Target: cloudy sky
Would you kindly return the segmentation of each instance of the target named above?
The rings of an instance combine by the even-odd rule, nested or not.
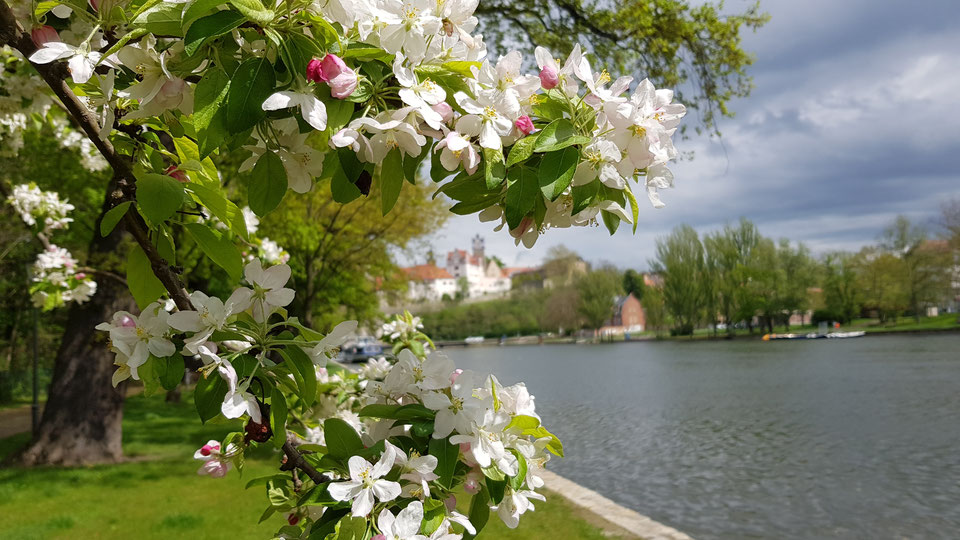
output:
[[[751,70],[756,87],[751,97],[734,102],[735,118],[722,120],[723,143],[702,137],[678,142],[680,150],[694,150],[695,159],[675,164],[676,188],[661,194],[668,207],[658,210],[643,205],[636,236],[625,226],[612,237],[602,228],[549,231],[532,250],[515,247],[506,232],[493,233],[491,224],[480,224],[475,216],[455,217],[428,242],[439,254],[468,244],[477,232],[486,238],[488,254],[498,255],[511,266],[537,263],[552,245],[565,244],[593,262],[608,261],[622,267],[645,268],[654,251],[654,239],[680,223],[689,223],[703,233],[744,216],[754,221],[765,235],[803,241],[817,253],[837,249],[856,249],[875,240],[881,228],[899,213],[922,222],[934,218],[942,201],[960,195],[960,2],[953,0],[877,1],[873,0],[760,0],[773,19],[757,33],[744,36],[744,47],[758,58]],[[727,1],[727,7],[735,11],[750,3],[743,0]]]

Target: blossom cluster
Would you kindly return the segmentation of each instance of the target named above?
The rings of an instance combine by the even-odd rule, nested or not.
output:
[[[281,538],[300,538],[319,527],[350,521],[387,538],[458,539],[483,527],[488,511],[473,511],[469,517],[456,511],[458,494],[474,497],[472,508],[493,510],[509,527],[516,527],[522,514],[533,509],[533,501],[545,499],[535,491],[544,484],[539,474],[552,454],[563,455],[559,440],[542,426],[533,399],[523,384],[504,386],[494,376],[459,370],[420,333],[416,318],[407,313],[388,323],[388,340],[400,346],[395,357],[374,358],[356,372],[328,362],[357,329],[357,322],[343,322],[326,335],[317,334],[286,314],[284,307],[294,299],[294,290],[285,287],[291,271],[285,264],[264,269],[258,259],[245,267],[246,286],[239,287],[224,301],[195,290],[189,297],[195,309],[169,313],[156,301],[136,315],[121,311],[97,328],[110,333],[110,347],[116,354],[115,384],[126,378],[163,380],[168,361],[192,355],[200,359],[202,378],[195,394],[205,396],[197,405],[203,419],[220,416],[246,419],[245,431],[205,443],[193,456],[203,462],[197,473],[220,478],[242,464],[245,448],[274,439],[276,446],[293,440],[307,462],[326,478],[324,482],[275,475],[265,479],[270,497],[268,513],[283,512],[288,521],[276,535]],[[215,410],[206,410],[210,394],[220,398]]]
[[[659,191],[674,184],[667,163],[678,156],[671,139],[686,111],[669,90],[655,89],[651,81],[624,77],[613,79],[604,68],[596,70],[579,44],[562,60],[541,46],[526,61],[518,50],[492,59],[477,28],[476,0],[330,0],[322,2],[230,3],[221,8],[208,2],[189,1],[151,5],[131,21],[118,21],[94,6],[84,14],[55,3],[54,12],[97,22],[87,34],[58,32],[48,25],[34,26],[32,36],[39,49],[29,57],[36,64],[65,61],[74,84],[81,88],[85,105],[98,116],[102,137],[109,137],[116,125],[192,116],[197,125],[196,144],[203,148],[209,138],[217,138],[211,149],[228,138],[251,154],[239,170],[259,178],[282,167],[286,188],[303,194],[319,179],[332,179],[341,200],[359,196],[362,174],[380,175],[382,185],[398,191],[430,157],[430,177],[439,182],[457,176],[440,190],[482,220],[496,223],[529,248],[546,229],[605,224],[612,233],[622,221],[635,224],[639,209],[631,185],[641,185],[653,206],[662,207]],[[196,162],[181,152],[169,167],[189,181],[197,181]],[[257,193],[264,200],[254,206],[261,214],[276,205],[277,193]],[[284,260],[273,244],[264,241],[263,251],[274,261]],[[108,48],[105,32],[133,37]],[[219,113],[229,114],[214,131],[211,120]],[[285,189],[274,173],[269,190]],[[151,23],[153,14],[158,21],[173,18],[183,23]],[[344,161],[343,152],[351,153],[358,167]],[[134,142],[149,155],[158,149]],[[210,102],[210,91],[227,95]],[[338,152],[339,160],[325,159],[330,152]],[[151,163],[174,158],[165,154]]]
[[[70,302],[83,303],[96,293],[98,283],[86,272],[78,271],[77,260],[65,249],[53,244],[45,244],[45,249],[36,255],[36,259],[31,269],[31,284],[29,290],[31,300],[35,307],[48,311]],[[33,183],[13,186],[12,194],[6,200],[21,217],[25,224],[34,229],[37,234],[44,238],[56,230],[66,229],[73,220],[68,215],[75,207],[61,199],[56,192],[41,190]]]
[[[73,220],[67,216],[75,207],[66,201],[61,201],[58,193],[51,191],[42,191],[34,183],[13,186],[12,195],[7,197],[7,202],[19,213],[24,223],[31,227],[41,224],[40,231],[47,234],[56,229],[66,229]]]
[[[33,304],[37,307],[47,311],[71,302],[81,304],[87,301],[96,293],[97,283],[89,274],[77,271],[77,262],[67,250],[52,244],[38,254],[32,269],[32,283],[29,290]]]

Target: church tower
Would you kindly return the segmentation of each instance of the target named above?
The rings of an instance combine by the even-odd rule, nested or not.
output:
[[[472,243],[472,252],[473,256],[477,258],[481,266],[485,265],[485,240],[478,234],[473,238]]]

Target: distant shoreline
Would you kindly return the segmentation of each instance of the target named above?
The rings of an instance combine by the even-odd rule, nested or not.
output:
[[[658,341],[668,341],[687,342],[710,341],[761,340],[765,333],[756,332],[752,334],[735,334],[731,335],[720,333],[716,337],[712,334],[700,335],[673,336],[665,335],[659,337],[647,334],[640,335],[627,340],[620,337],[611,341],[593,341],[576,338],[546,338],[541,342],[538,336],[525,336],[508,338],[501,344],[499,338],[489,338],[480,343],[468,343],[464,340],[434,340],[438,348],[464,348],[512,346],[559,345],[594,344],[613,344]],[[856,328],[867,332],[864,337],[913,334],[920,336],[925,335],[936,335],[948,333],[955,333],[960,334],[960,325],[955,327],[943,328],[899,329],[895,328],[886,329],[882,328]],[[793,330],[794,334],[814,330]]]

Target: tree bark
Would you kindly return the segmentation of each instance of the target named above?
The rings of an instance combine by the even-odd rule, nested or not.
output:
[[[118,280],[99,279],[97,293],[86,303],[72,306],[57,355],[47,401],[38,430],[30,444],[14,459],[23,465],[61,465],[68,466],[119,461],[123,455],[121,442],[125,383],[114,389],[112,383],[114,354],[107,348],[107,335],[95,329],[96,324],[110,320],[115,311],[135,309],[135,305],[125,286]],[[106,238],[99,236],[99,219],[88,254],[88,264],[96,268],[107,268],[110,259],[115,260],[124,236],[123,222]],[[105,192],[104,212],[109,208],[111,193],[117,186],[116,175]]]

